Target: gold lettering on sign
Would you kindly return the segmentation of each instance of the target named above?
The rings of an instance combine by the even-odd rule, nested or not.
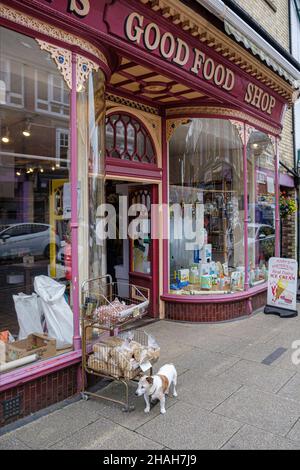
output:
[[[69,3],[69,9],[68,7],[69,12],[71,12],[81,17],[83,17],[87,16],[90,10],[90,4],[89,0],[70,0]]]
[[[245,102],[270,115],[272,114],[272,111],[276,104],[275,98],[261,88],[254,84],[250,82],[247,87],[244,99]]]

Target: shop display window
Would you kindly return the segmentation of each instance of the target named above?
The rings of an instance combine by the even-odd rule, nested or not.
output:
[[[100,205],[105,201],[104,192],[104,166],[105,144],[105,78],[103,73],[100,69],[90,73],[88,78],[77,94],[78,164],[78,174],[79,214],[79,234],[78,249],[80,285],[88,279],[104,275],[107,270],[106,247],[106,241],[99,237],[97,230],[98,224],[101,219]]]
[[[244,290],[245,277],[244,254],[244,195],[243,172],[243,146],[236,127],[229,121],[222,119],[191,119],[175,129],[169,144],[169,258],[170,270],[169,275],[170,293],[182,295],[221,294]],[[192,238],[200,230],[202,236]]]
[[[275,255],[275,160],[274,149],[269,137],[262,132],[256,130],[251,133],[248,143],[247,148],[248,192],[248,245],[249,267],[249,284],[252,286],[265,282],[267,275],[268,259]]]
[[[42,51],[34,39],[1,27],[0,32],[0,79],[1,83],[0,146],[0,293],[0,345],[0,362],[17,366],[24,362],[47,358],[71,350],[73,338],[73,320],[71,287],[71,231],[70,227],[71,209],[69,137],[70,113],[70,91],[50,55]],[[57,299],[55,316],[59,324],[57,329],[50,318],[52,314],[50,303],[52,297]]]

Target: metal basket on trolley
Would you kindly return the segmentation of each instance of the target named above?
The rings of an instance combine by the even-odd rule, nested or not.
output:
[[[152,373],[152,364],[158,360],[160,349],[151,336],[141,330],[127,331],[121,331],[127,325],[133,323],[147,313],[149,304],[149,294],[148,289],[125,283],[113,282],[110,274],[101,277],[84,282],[82,286],[82,303],[81,316],[82,338],[82,360],[83,384],[82,397],[86,400],[90,396],[107,400],[124,405],[124,411],[130,411],[135,408],[129,405],[128,388],[129,381],[136,379],[145,370],[144,366],[148,367]],[[125,400],[119,400],[87,391],[85,386],[86,382],[86,374],[90,374],[105,378],[120,381],[125,387]],[[98,336],[92,336],[91,331],[98,331]]]
[[[129,283],[119,282],[113,282],[110,275],[106,275],[101,277],[84,282],[82,286],[82,320],[90,323],[90,326],[96,327],[98,324],[103,329],[111,330],[123,326],[130,321],[140,318],[147,313],[149,304],[149,292],[147,288],[139,287]]]

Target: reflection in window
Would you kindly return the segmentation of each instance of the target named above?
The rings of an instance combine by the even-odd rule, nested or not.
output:
[[[170,141],[169,152],[169,193],[170,215],[170,289],[172,293],[187,294],[224,293],[244,289],[244,255],[243,232],[244,208],[242,144],[236,128],[228,121],[215,119],[192,119],[186,124],[182,125],[176,129]],[[183,238],[178,231],[178,215],[184,217],[186,204],[190,204],[191,210],[185,221],[188,226],[198,230],[196,223],[196,206],[199,211],[199,218],[202,235],[197,243],[187,246],[188,238],[183,226]],[[177,213],[171,209],[173,204],[177,204],[176,209]]]
[[[35,332],[49,332],[42,321],[42,314],[34,296],[34,279],[38,276],[43,275],[58,282],[58,286],[65,285],[65,298],[70,304],[71,258],[70,215],[71,217],[69,171],[70,167],[69,152],[69,105],[70,93],[49,54],[41,51],[35,40],[13,31],[0,28],[0,79],[5,83],[6,93],[1,95],[0,148],[1,181],[0,192],[0,332],[8,330],[16,340],[21,339],[20,318],[23,318],[22,339]],[[72,346],[72,328],[70,331],[68,344],[64,345],[55,337],[57,355]],[[26,300],[19,299],[21,293],[28,295]],[[70,329],[72,327],[72,313],[69,309],[71,317]],[[36,312],[35,323],[31,322]]]
[[[249,222],[248,227],[248,245],[250,276],[250,285],[255,285],[265,280],[267,272],[268,261],[270,257],[274,256],[275,250],[275,171],[274,150],[271,141],[267,135],[259,131],[253,131],[247,144],[248,188],[248,218]]]

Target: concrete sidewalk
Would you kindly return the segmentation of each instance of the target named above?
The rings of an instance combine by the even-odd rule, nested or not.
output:
[[[293,365],[291,358],[293,341],[300,340],[300,318],[283,319],[259,313],[251,317],[227,323],[213,324],[192,324],[161,321],[147,326],[146,330],[155,336],[161,347],[161,359],[154,369],[170,360],[174,363],[179,373],[177,398],[167,397],[167,414],[159,415],[159,406],[155,406],[148,415],[144,413],[144,400],[133,396],[135,387],[131,387],[132,400],[136,406],[135,412],[123,413],[119,406],[105,402],[92,400],[87,401],[79,400],[19,428],[0,437],[0,449],[164,449],[300,449],[300,365]],[[114,396],[120,396],[120,384],[110,384],[104,392]]]

